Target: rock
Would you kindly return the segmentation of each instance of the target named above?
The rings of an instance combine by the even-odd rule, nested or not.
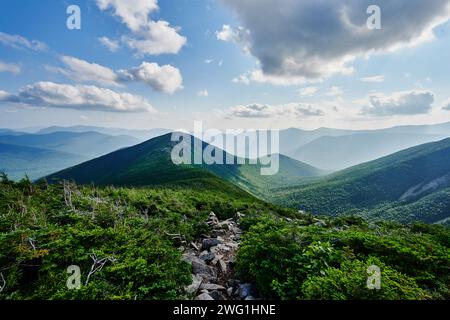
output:
[[[202,283],[200,287],[200,289],[204,289],[212,291],[213,290],[225,290],[225,287],[222,286],[217,284],[207,283]]]
[[[215,226],[213,225],[217,225],[219,224],[219,220],[215,214],[214,212],[210,212],[208,219],[207,224],[211,225]]]
[[[244,299],[249,301],[256,300],[256,298],[252,296],[248,296]]]
[[[217,275],[214,269],[207,265],[205,263],[203,260],[201,260],[193,254],[192,253],[190,254],[183,254],[182,259],[192,265],[192,270],[194,274],[210,276],[209,277],[215,278]]]
[[[203,280],[201,276],[197,275],[192,275],[192,284],[184,288],[186,293],[191,294],[192,294],[196,293],[199,289],[201,285]]]
[[[207,293],[203,293],[201,294],[194,299],[197,300],[202,300],[200,301],[209,300],[215,300]]]
[[[227,266],[225,262],[221,259],[219,259],[219,263],[222,273],[226,273],[227,271]]]
[[[241,284],[239,287],[239,297],[242,299],[244,299],[248,297],[248,296],[252,296],[255,294],[255,290],[252,284],[246,283],[245,284]]]
[[[213,261],[215,258],[215,254],[212,252],[204,251],[200,254],[199,258],[204,261],[208,263],[209,262]]]
[[[229,287],[227,290],[227,294],[230,298],[231,296],[232,298],[234,291],[233,287]]]
[[[221,243],[220,240],[211,238],[207,238],[209,239],[203,239],[202,244],[201,250],[207,250],[214,246],[216,246],[220,244]]]
[[[209,293],[209,295],[215,300],[226,300],[225,296],[221,293],[218,291],[216,290]]]
[[[328,225],[322,220],[320,220],[318,221],[312,225],[320,227],[325,227]]]

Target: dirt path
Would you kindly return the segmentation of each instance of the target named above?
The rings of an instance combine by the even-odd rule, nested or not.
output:
[[[255,299],[256,293],[252,285],[248,284],[244,284],[234,278],[234,264],[236,253],[238,249],[242,232],[238,223],[239,219],[242,215],[237,213],[235,217],[220,222],[214,213],[210,213],[209,217],[207,221],[212,230],[208,236],[190,244],[190,247],[183,252],[183,259],[192,264],[192,275],[193,283],[185,289],[187,293],[195,297],[196,300],[251,300]]]

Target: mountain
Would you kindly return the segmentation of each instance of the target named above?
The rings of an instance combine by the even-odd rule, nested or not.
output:
[[[433,223],[442,221],[450,217],[450,202],[447,197],[450,190],[450,138],[441,141],[417,146],[374,161],[362,164],[331,175],[307,185],[283,188],[278,189],[274,196],[275,202],[280,203],[317,214],[336,215],[351,213],[363,215],[373,218],[387,218],[405,222],[417,220]]]
[[[441,140],[448,137],[448,135],[444,135],[412,133],[396,133],[384,131],[380,132],[376,131],[371,133],[357,133],[349,135],[339,136],[327,136],[321,137],[300,147],[295,150],[291,150],[288,155],[296,159],[330,171],[336,171],[351,167],[358,164],[374,160],[407,148],[426,143]]]
[[[143,186],[158,185],[183,185],[215,178],[221,178],[233,183],[250,192],[260,196],[270,193],[270,189],[277,186],[298,184],[321,174],[320,170],[284,156],[279,157],[280,168],[279,173],[273,176],[260,176],[261,165],[252,165],[248,164],[238,165],[236,157],[230,156],[234,160],[234,164],[192,165],[176,165],[172,162],[171,153],[174,146],[179,143],[171,141],[171,134],[166,134],[129,148],[119,150],[101,157],[50,175],[47,179],[72,179],[81,184],[93,183],[99,185]],[[198,144],[203,150],[209,145],[198,140]]]
[[[18,180],[22,178],[26,175],[31,179],[36,179],[50,173],[87,160],[87,158],[82,156],[68,153],[31,147],[13,145],[2,143],[0,143],[0,172],[5,172],[11,179]]]
[[[112,136],[95,132],[83,132],[79,133],[75,132],[52,132],[54,133],[42,134],[3,135],[0,135],[0,143],[14,144],[14,145],[45,149],[71,153],[91,158],[106,154],[112,151],[139,143],[140,141],[134,137],[126,136]]]
[[[155,137],[169,133],[172,130],[161,128],[157,128],[145,130],[138,130],[118,128],[109,128],[93,126],[73,126],[67,127],[54,126],[42,129],[37,132],[39,134],[45,134],[64,131],[65,132],[76,132],[80,133],[87,132],[96,132],[108,135],[115,136],[131,136],[136,138],[140,140],[139,142],[145,141]]]

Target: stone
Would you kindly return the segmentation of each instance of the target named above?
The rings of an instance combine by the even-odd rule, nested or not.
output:
[[[215,257],[215,254],[212,252],[204,251],[200,254],[199,259],[200,259],[208,263],[209,262],[213,261]]]
[[[324,221],[320,220],[318,221],[312,225],[316,226],[321,227],[326,227],[327,225]]]
[[[221,259],[219,259],[219,263],[222,273],[226,273],[227,271],[227,266],[225,262]]]
[[[204,301],[207,300],[215,300],[207,293],[203,293],[201,294],[194,299],[196,300]]]
[[[216,246],[220,244],[221,243],[220,240],[211,238],[207,238],[209,239],[203,239],[202,244],[201,250],[207,250],[214,246]]]
[[[215,300],[226,300],[225,296],[221,293],[218,291],[216,290],[209,293],[209,295]]]
[[[201,276],[197,275],[192,275],[192,284],[184,288],[186,293],[191,294],[192,294],[196,293],[199,289],[201,285],[203,280]]]
[[[200,289],[204,289],[212,291],[213,290],[225,290],[225,287],[222,286],[217,284],[207,283],[202,283],[200,287]]]

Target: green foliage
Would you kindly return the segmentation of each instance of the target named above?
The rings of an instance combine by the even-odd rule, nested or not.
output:
[[[0,272],[6,280],[6,287],[0,294],[0,299],[173,299],[185,297],[182,288],[191,283],[191,271],[189,265],[181,260],[181,253],[177,248],[208,232],[208,226],[205,222],[211,210],[225,218],[236,212],[250,213],[267,208],[265,204],[249,196],[239,197],[230,192],[197,188],[127,188],[80,186],[67,182],[49,185],[44,180],[34,185],[27,178],[15,184],[2,175],[0,185]],[[82,287],[78,290],[67,290],[66,283],[69,276],[66,271],[69,265],[78,265],[81,270]],[[103,268],[92,275],[86,285],[87,277],[93,263],[93,253],[100,259],[109,258]]]
[[[390,220],[405,223],[412,223],[418,221],[430,223],[445,223],[449,217],[450,203],[450,161],[450,138],[438,142],[425,144],[399,152],[389,156],[353,167],[328,176],[312,183],[298,186],[289,186],[278,189],[273,197],[275,203],[308,211],[317,214],[336,216],[342,215],[355,214],[374,220]]]
[[[425,299],[429,298],[448,299],[450,295],[448,283],[450,283],[450,250],[449,246],[450,230],[440,226],[429,226],[422,224],[404,226],[392,223],[368,224],[359,217],[342,217],[338,219],[325,219],[326,227],[315,226],[304,217],[290,221],[284,218],[270,215],[262,215],[258,218],[249,216],[253,225],[245,235],[238,253],[237,270],[243,279],[254,282],[264,296],[277,299]],[[366,288],[367,267],[373,264],[381,268],[382,278],[382,289],[373,291]]]

